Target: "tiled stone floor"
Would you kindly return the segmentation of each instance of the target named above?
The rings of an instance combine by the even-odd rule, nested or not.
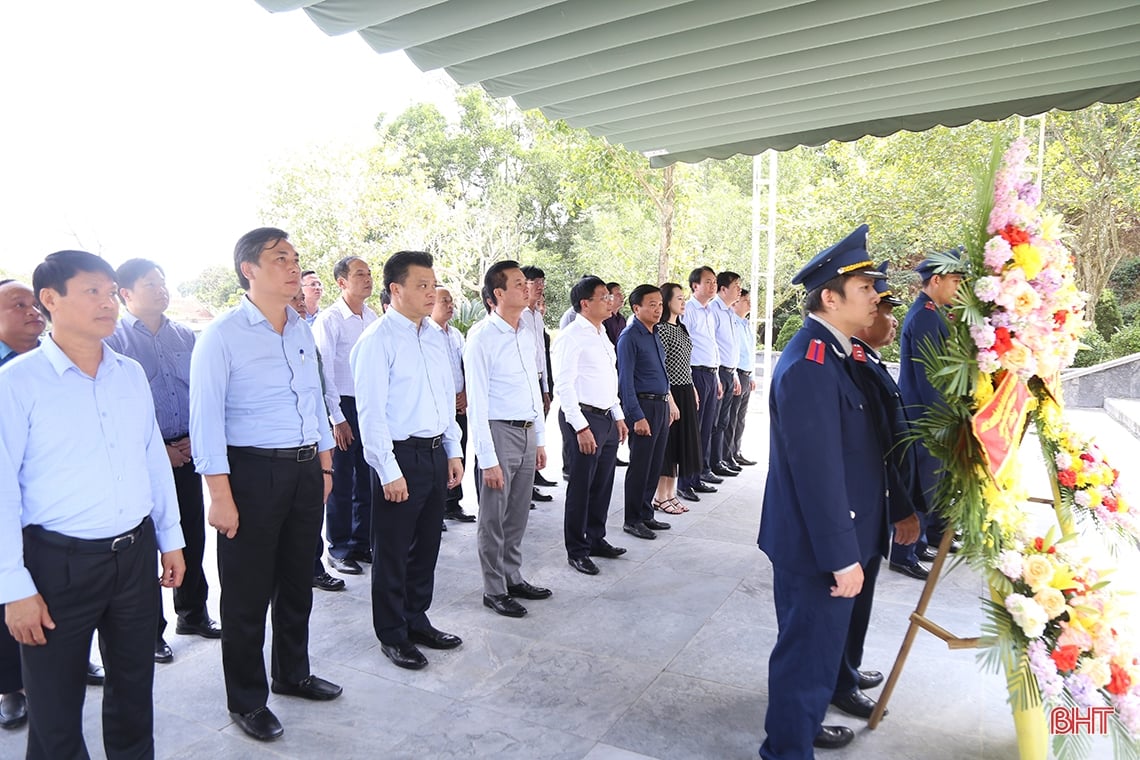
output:
[[[518,620],[497,616],[482,606],[474,525],[451,525],[443,541],[431,618],[436,626],[464,637],[463,647],[447,653],[425,650],[432,664],[422,672],[401,671],[383,658],[371,629],[368,576],[347,577],[346,593],[316,592],[310,646],[314,671],[344,686],[344,697],[328,704],[271,696],[270,704],[286,726],[283,738],[263,745],[246,738],[226,713],[218,644],[193,637],[169,636],[176,661],[156,668],[156,746],[161,758],[487,758],[619,760],[696,758],[722,760],[756,757],[768,698],[767,658],[776,636],[769,564],[755,544],[764,474],[764,463],[747,469],[685,515],[667,518],[674,528],[650,543],[621,533],[621,488],[625,470],[619,470],[609,523],[611,541],[630,550],[621,560],[598,560],[602,574],[588,578],[567,567],[561,539],[563,487],[548,490],[556,499],[533,512],[524,547],[526,577],[555,591],[551,600],[527,603],[531,614]],[[828,717],[858,730],[857,741],[844,750],[819,755],[840,760],[950,760],[1017,757],[1002,677],[980,672],[973,651],[953,651],[931,636],[920,632],[890,705],[890,714],[876,731],[839,713]],[[865,666],[889,672],[922,585],[884,570],[879,579]],[[983,584],[964,567],[943,577],[928,614],[958,635],[978,633]],[[1140,444],[1099,411],[1078,414],[1119,461],[1135,460]],[[84,723],[93,757],[102,757],[99,688],[89,689]],[[766,416],[755,410],[748,424],[746,452],[765,461]],[[26,732],[0,732],[0,758],[23,756]],[[560,471],[555,445],[548,474]]]

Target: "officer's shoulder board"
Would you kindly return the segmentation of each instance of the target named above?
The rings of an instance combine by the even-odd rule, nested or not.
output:
[[[932,301],[927,301],[924,305],[925,309],[933,311],[937,311],[937,305]]]
[[[818,364],[823,365],[825,360],[826,350],[824,341],[817,339],[812,339],[808,347],[805,358]]]
[[[853,342],[852,347],[852,357],[856,362],[866,363],[867,359],[866,353],[861,345]]]

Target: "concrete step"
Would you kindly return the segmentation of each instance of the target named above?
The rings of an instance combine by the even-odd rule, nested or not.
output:
[[[1109,417],[1131,432],[1133,436],[1140,438],[1140,399],[1105,398],[1104,403],[1104,410]]]

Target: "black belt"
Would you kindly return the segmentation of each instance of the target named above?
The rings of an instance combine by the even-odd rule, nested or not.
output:
[[[711,373],[715,373],[716,369],[710,366],[696,365],[692,365],[691,369]]]
[[[611,410],[604,408],[598,407],[582,403],[580,403],[580,407],[583,411],[605,416],[609,416]]]
[[[317,443],[305,446],[290,448],[264,448],[248,446],[232,446],[228,449],[237,452],[272,459],[281,459],[301,463],[313,460],[317,455]]]
[[[660,401],[667,401],[669,395],[665,394],[645,393],[637,393],[636,396],[638,399]]]
[[[133,530],[118,536],[101,539],[83,539],[71,537],[63,534],[48,530],[38,525],[29,525],[25,530],[28,536],[44,543],[79,553],[116,553],[131,547],[139,540],[150,518],[146,517]]]
[[[750,376],[752,373],[752,371],[739,368],[737,368],[737,372],[741,374],[746,376]]]
[[[736,370],[736,368],[727,366],[721,365],[719,369],[724,372],[734,373]]]
[[[534,426],[534,421],[530,420],[490,420],[493,422],[498,422],[516,428],[529,429]]]
[[[406,439],[392,442],[395,444],[402,444],[418,448],[434,449],[440,447],[443,441],[443,434],[432,437],[419,437],[411,436]]]

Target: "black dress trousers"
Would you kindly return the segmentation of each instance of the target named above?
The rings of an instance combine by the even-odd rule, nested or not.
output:
[[[630,428],[628,439],[630,460],[624,486],[625,508],[625,523],[630,524],[653,519],[652,500],[657,488],[668,438],[669,414],[667,400],[639,399],[639,403],[650,427],[651,434],[647,436],[638,435]]]
[[[174,607],[179,619],[189,623],[200,623],[208,617],[207,602],[209,588],[203,569],[205,542],[205,512],[202,479],[191,463],[173,469],[174,479],[182,529],[186,545],[183,550],[186,568],[182,585],[173,591]],[[167,623],[160,602],[157,631],[157,638],[163,637]]]
[[[615,473],[617,449],[619,444],[616,423],[609,414],[583,411],[598,448],[593,455],[582,454],[574,437],[570,450],[570,479],[566,489],[564,527],[564,538],[568,559],[585,558],[605,535],[605,524]]]
[[[308,652],[309,619],[312,606],[313,548],[318,543],[323,514],[323,478],[318,457],[303,463],[283,458],[269,458],[231,447],[229,453],[231,490],[239,513],[239,528],[233,539],[218,535],[218,558],[221,587],[222,656],[229,711],[245,714],[266,705],[268,690],[263,653],[266,628],[266,610],[272,605],[272,638],[271,675],[278,681],[294,685],[310,675]]]

